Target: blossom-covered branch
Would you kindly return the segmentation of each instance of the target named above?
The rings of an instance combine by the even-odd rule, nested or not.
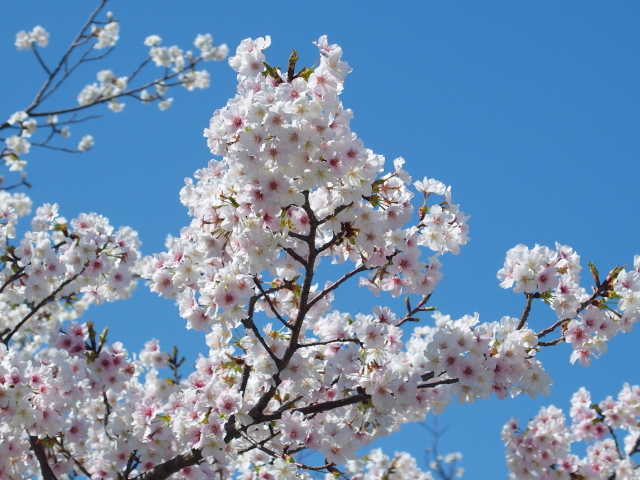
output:
[[[0,151],[0,159],[8,166],[10,171],[23,171],[26,165],[25,155],[29,153],[32,146],[73,153],[84,152],[93,146],[93,136],[85,135],[76,146],[65,146],[65,141],[71,134],[70,125],[92,119],[97,115],[77,117],[77,113],[94,107],[100,104],[107,104],[110,111],[119,112],[124,108],[123,98],[133,98],[146,103],[157,102],[161,111],[169,108],[173,99],[167,95],[171,86],[181,85],[189,91],[208,87],[210,79],[209,72],[197,69],[203,61],[225,59],[228,50],[226,45],[214,46],[211,34],[198,35],[194,43],[201,53],[185,52],[176,46],[163,47],[161,38],[156,35],[148,36],[144,44],[150,48],[148,56],[127,76],[116,76],[111,70],[101,69],[97,75],[98,83],[87,84],[79,94],[77,99],[78,105],[52,109],[46,109],[46,103],[79,67],[104,59],[114,48],[119,38],[120,22],[108,11],[105,20],[99,20],[109,0],[101,0],[54,66],[48,66],[39,49],[46,47],[49,42],[49,34],[42,26],[36,26],[29,32],[23,31],[17,32],[15,44],[18,50],[31,50],[45,74],[45,80],[29,105],[12,115],[0,125],[0,131],[5,130],[10,134],[0,139],[5,145]],[[135,85],[134,81],[146,65],[152,62],[163,69],[162,75]],[[46,118],[46,124],[38,124],[38,118]],[[41,140],[33,140],[39,135]]]
[[[562,411],[554,406],[542,408],[537,416],[529,421],[525,430],[520,430],[517,419],[513,419],[504,426],[502,436],[507,448],[507,464],[514,478],[521,480],[545,479],[550,478],[565,480],[579,479],[600,480],[610,479],[623,480],[632,480],[640,478],[640,472],[632,456],[639,452],[640,438],[638,423],[640,415],[640,387],[625,384],[615,400],[610,396],[599,403],[593,403],[589,392],[582,387],[571,399],[570,426]],[[589,445],[583,458],[571,453],[572,444],[583,441]],[[624,433],[623,443],[619,441],[616,431]]]

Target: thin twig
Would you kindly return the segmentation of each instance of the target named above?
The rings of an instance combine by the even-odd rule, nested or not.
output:
[[[286,327],[291,328],[291,326],[280,314],[275,307],[271,298],[268,294],[266,294],[259,280],[254,276],[254,282],[263,295],[269,305],[272,312],[281,323]]]
[[[30,114],[32,110],[39,105],[43,95],[55,77],[67,60],[73,50],[82,37],[86,29],[90,26],[94,19],[104,7],[109,0],[101,0],[96,8],[89,17],[76,36],[56,67],[51,73],[42,86],[29,106],[25,110],[26,114]]]
[[[2,339],[2,343],[8,346],[8,344],[11,339],[26,322],[45,305],[54,300],[56,295],[69,284],[76,280],[85,270],[88,264],[83,267],[81,271],[63,282],[50,294],[38,303],[18,324],[9,334]]]
[[[41,57],[35,44],[32,45],[32,50],[37,60],[41,66],[45,71],[47,75],[51,75],[51,73],[49,69],[46,65]]]
[[[308,306],[311,308],[312,307],[329,293],[334,290],[347,280],[351,278],[355,275],[364,271],[371,270],[376,267],[367,267],[361,264],[361,266],[344,275],[338,280],[329,286],[324,289],[309,302]]]
[[[360,339],[356,338],[339,338],[325,341],[312,342],[297,345],[301,348],[303,348],[321,345],[327,345],[333,343],[345,343],[350,342],[355,343],[361,346],[363,345]]]

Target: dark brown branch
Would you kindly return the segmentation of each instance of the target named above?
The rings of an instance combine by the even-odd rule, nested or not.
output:
[[[337,408],[358,403],[366,403],[371,399],[371,395],[364,393],[360,393],[344,398],[315,404],[290,410],[290,411],[295,412],[299,411],[304,414],[318,413],[331,410]],[[273,420],[277,420],[281,418],[283,412],[278,411],[273,413],[262,415],[260,418],[256,419],[256,423],[268,422]]]
[[[127,480],[132,471],[140,464],[140,460],[138,456],[138,451],[134,450],[130,455],[128,459],[127,464],[123,473],[122,474],[118,473],[118,478],[123,480]]]
[[[245,363],[243,366],[241,384],[240,389],[241,394],[242,392],[243,398],[250,376],[251,370],[251,366]]]
[[[450,379],[445,379],[425,384],[419,385],[416,387],[422,389],[427,388],[432,388],[436,387],[440,385],[450,384],[454,384],[459,382],[459,378],[454,378]]]
[[[6,280],[0,288],[0,293],[2,293],[8,285],[12,283],[17,280],[23,276],[24,276],[24,271],[25,267],[20,267],[19,270]]]
[[[280,386],[281,380],[278,373],[274,377],[274,381],[275,385],[273,385],[262,395],[258,401],[249,412],[249,415],[254,419],[254,423],[262,423],[263,412],[266,407],[275,394],[277,390],[277,386]]]
[[[416,321],[419,319],[415,319],[414,315],[420,312],[435,310],[435,307],[431,307],[426,309],[422,307],[427,303],[431,296],[431,294],[427,294],[429,295],[424,295],[416,307],[412,309],[409,300],[408,296],[406,300],[407,311],[407,315],[396,324],[396,326],[400,326],[407,322],[412,321]]]
[[[44,480],[57,480],[57,477],[56,477],[48,463],[46,453],[43,446],[38,437],[34,436],[29,437],[31,451],[33,451],[39,463],[41,472]]]
[[[46,143],[40,142],[41,143],[36,143],[31,145],[52,150],[65,152],[68,153],[83,153],[83,152],[77,149],[47,145]]]
[[[334,290],[338,287],[343,283],[352,277],[364,271],[371,270],[376,267],[366,267],[365,265],[361,265],[361,266],[344,275],[338,280],[328,287],[324,289],[309,302],[308,307],[310,308],[314,306],[317,302],[323,298],[329,293]]]
[[[61,78],[45,93],[41,96],[39,103],[41,103],[54,93],[60,86],[73,72],[73,71],[83,63],[87,61],[98,59],[103,56],[88,58],[89,54],[94,50],[93,46],[89,46],[72,67],[68,69],[68,65],[65,61],[65,70]],[[113,47],[109,49],[110,52],[113,48]],[[75,45],[74,47],[81,45]]]
[[[543,347],[556,345],[565,341],[564,336],[562,336],[554,340],[545,342],[538,342],[538,346]]]
[[[33,51],[36,58],[40,65],[45,71],[47,75],[51,75],[51,73],[49,69],[44,62],[39,53],[35,44],[33,44],[32,47],[32,51]]]
[[[163,480],[176,473],[184,468],[198,464],[203,458],[200,450],[196,449],[192,449],[191,451],[177,456],[152,468],[144,473],[134,477],[134,480]]]
[[[344,231],[340,231],[339,233],[335,233],[329,241],[317,249],[318,254],[332,247],[341,243],[346,237],[346,232]]]
[[[290,247],[283,247],[281,244],[280,246],[285,252],[299,263],[305,268],[307,263],[306,260],[302,257]]]
[[[321,225],[328,221],[329,220],[334,218],[340,213],[344,210],[352,206],[354,202],[352,202],[346,205],[342,205],[338,207],[331,213],[319,220],[317,220],[317,225]]]
[[[257,327],[251,318],[242,319],[242,323],[245,328],[252,331],[259,342],[277,366],[281,361],[273,352],[266,343],[264,339],[260,334]]]
[[[307,343],[297,345],[301,348],[316,346],[321,345],[327,345],[333,343],[338,343],[342,342],[343,343],[352,342],[362,346],[362,342],[357,338],[338,338],[336,339]]]
[[[275,458],[281,458],[282,456],[270,449],[252,439],[249,435],[241,431],[239,433],[241,437],[248,441],[251,444],[256,448],[262,451]]]
[[[308,240],[309,236],[307,235],[303,235],[296,232],[290,231],[288,233],[289,236],[306,242]]]
[[[271,298],[268,294],[266,294],[259,281],[254,275],[254,282],[259,290],[266,300],[272,312],[285,327],[291,328],[291,326],[280,314],[275,307]]]
[[[313,471],[323,471],[327,470],[335,466],[337,464],[333,463],[325,463],[324,465],[320,466],[312,466],[297,462],[295,462],[295,465],[299,468],[308,470]],[[338,469],[333,469],[336,470]]]
[[[73,124],[78,123],[84,122],[88,120],[94,119],[102,117],[102,115],[100,114],[96,114],[94,115],[89,115],[89,116],[76,119],[74,114],[71,118],[70,118],[64,121],[59,122],[55,124],[56,126]]]
[[[303,399],[304,397],[299,394],[295,396],[295,397],[288,401],[281,404],[277,411],[279,412],[283,412],[287,410],[297,402]]]
[[[117,94],[101,97],[99,97],[89,104],[76,106],[58,110],[46,112],[34,112],[30,113],[30,117],[39,117],[80,111],[94,106],[100,104],[105,103],[118,98],[128,96],[134,96],[134,94],[149,88],[160,84],[164,84],[167,80],[174,78],[183,72],[189,69],[194,68],[201,59],[201,57],[198,57],[193,60],[181,71],[166,75],[159,79],[153,80],[143,85]],[[178,85],[182,84],[180,81],[172,85]]]
[[[279,436],[279,433],[276,433],[272,434],[268,437],[258,442],[261,446],[272,440],[278,436]],[[258,447],[252,445],[252,446],[239,450],[238,449],[238,454],[240,455],[248,452]]]
[[[149,57],[143,61],[133,72],[132,74],[128,76],[128,82],[131,82],[144,67],[151,61],[151,57]]]
[[[104,419],[103,420],[103,424],[106,431],[108,424],[109,417],[112,412],[111,411],[111,407],[108,401],[107,395],[106,394],[106,390],[103,389],[103,401],[106,410]]]
[[[75,458],[73,456],[65,447],[61,439],[56,439],[56,445],[58,449],[63,455],[67,460],[72,460],[76,466],[87,478],[91,478],[91,474],[89,473],[81,462]]]
[[[519,323],[517,327],[517,330],[521,330],[523,328],[530,313],[531,308],[534,295],[533,293],[525,293],[527,300],[524,310]]]
[[[258,299],[263,294],[251,297],[248,308],[247,317],[242,320],[242,323],[245,328],[252,331],[260,343],[275,363],[277,365],[279,364],[280,360],[271,350],[266,343],[264,339],[261,335],[253,321],[253,317],[255,309],[255,305]]]
[[[13,190],[14,189],[19,187],[23,185],[31,189],[31,185],[26,181],[26,172],[22,173],[20,182],[14,184],[6,187],[0,187],[0,190],[5,191]],[[1,154],[0,158],[2,158]],[[2,177],[0,177],[1,181]]]

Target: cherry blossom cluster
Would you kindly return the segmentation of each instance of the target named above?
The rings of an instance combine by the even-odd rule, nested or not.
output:
[[[157,402],[168,398],[177,387],[158,377],[158,369],[166,365],[167,354],[160,352],[158,341],[148,342],[137,361],[130,359],[120,343],[106,345],[104,336],[97,342],[91,325],[72,322],[65,329],[52,332],[49,346],[28,360],[20,359],[16,349],[0,344],[0,413],[5,420],[0,427],[0,479],[35,476],[40,469],[34,456],[39,451],[47,451],[49,468],[56,477],[70,474],[74,469],[89,478],[113,478],[123,471],[144,471],[169,458],[182,446],[158,420],[150,428],[149,419],[154,417]]]
[[[16,237],[16,227],[20,218],[30,213],[32,204],[31,199],[22,193],[10,193],[4,190],[0,190],[0,247],[4,253],[8,245],[8,240]]]
[[[352,112],[343,109],[337,98],[349,66],[341,60],[341,49],[321,38],[318,45],[322,53],[319,66],[286,81],[274,69],[266,76],[262,50],[270,44],[269,37],[244,41],[229,62],[240,74],[239,94],[215,114],[205,134],[212,153],[224,156],[221,161],[212,160],[207,168],[196,172],[197,184],[188,179],[180,197],[195,220],[172,243],[170,252],[157,255],[145,266],[145,277],[151,280],[152,290],[170,298],[177,294],[183,315],[194,328],[221,322],[228,328],[236,327],[256,289],[255,279],[260,274],[259,284],[292,282],[310,262],[309,257],[331,257],[334,263],[350,261],[360,270],[371,270],[370,276],[360,281],[376,292],[431,294],[441,275],[437,255],[422,262],[419,245],[427,245],[437,252],[456,251],[467,241],[465,217],[451,201],[449,193],[440,204],[422,207],[420,221],[411,228],[402,228],[413,218],[412,193],[407,187],[410,178],[402,168],[403,160],[396,159],[392,173],[381,174],[384,159],[370,151],[348,128]],[[278,288],[274,295],[262,299],[257,308],[294,317],[298,308],[289,288]],[[309,252],[308,236],[313,235],[315,252]]]
[[[49,41],[49,33],[41,26],[37,24],[29,33],[23,30],[19,31],[16,35],[15,45],[18,50],[25,50],[32,49],[34,44],[37,43],[39,47],[43,48],[47,46]]]
[[[598,404],[592,403],[590,393],[583,388],[573,395],[570,408],[571,425],[567,425],[567,420],[561,410],[553,406],[543,408],[535,418],[529,421],[524,431],[518,428],[518,421],[513,419],[504,426],[502,436],[506,446],[507,464],[513,477],[519,480],[564,479],[603,480],[613,478],[620,480],[634,480],[640,478],[640,474],[631,456],[640,451],[640,430],[638,424],[640,413],[640,387],[625,384],[615,400],[610,396]],[[570,453],[572,444],[583,440],[589,444],[583,458]],[[616,433],[616,429],[624,433],[623,443],[619,444],[620,432]]]
[[[513,288],[514,292],[524,293],[532,298],[540,298],[554,310],[560,320],[552,329],[561,325],[563,330],[563,339],[572,345],[571,363],[578,360],[580,364],[586,366],[590,364],[592,357],[604,353],[609,345],[605,343],[619,332],[629,332],[640,317],[640,255],[634,258],[633,270],[628,272],[620,268],[616,269],[601,283],[594,266],[590,265],[591,272],[597,284],[591,294],[584,288],[580,286],[580,257],[569,247],[556,243],[556,250],[537,245],[532,249],[519,245],[508,251],[504,266],[497,274],[503,288]],[[541,332],[542,337],[551,330]]]
[[[510,317],[504,317],[498,322],[480,323],[478,314],[472,317],[468,315],[458,320],[452,321],[449,317],[436,314],[437,327],[429,330],[421,330],[420,342],[428,364],[423,366],[430,376],[455,383],[447,387],[447,395],[438,401],[444,406],[454,394],[460,403],[488,397],[493,394],[502,399],[522,393],[526,393],[533,398],[539,394],[548,395],[552,378],[543,370],[542,365],[536,358],[538,338],[526,323],[521,326],[521,319]]]
[[[135,285],[134,277],[139,275],[139,242],[136,232],[128,228],[114,229],[105,217],[94,214],[82,214],[68,223],[58,213],[58,205],[46,204],[38,208],[35,215],[31,220],[31,228],[15,244],[17,219],[29,212],[30,202],[24,195],[0,192],[0,210],[5,221],[0,227],[0,240],[3,252],[0,276],[0,308],[3,318],[2,342],[6,345],[10,340],[24,342],[24,353],[28,355],[40,347],[43,339],[58,321],[78,318],[89,305],[128,297]]]
[[[101,97],[110,97],[114,98],[119,96],[127,89],[128,77],[116,77],[111,70],[101,70],[97,75],[98,83],[91,84],[84,87],[78,96],[78,101],[79,105],[89,105],[94,103]],[[124,107],[124,103],[118,102],[114,99],[109,101],[108,108],[115,112],[120,112]]]
[[[405,452],[396,452],[393,459],[383,453],[381,449],[374,449],[361,459],[348,462],[345,469],[352,475],[351,479],[368,480],[381,480],[385,479],[394,480],[433,480],[433,475],[429,472],[423,472],[417,465],[415,458]],[[331,480],[331,476],[327,473],[326,480]]]
[[[94,23],[91,26],[91,35],[95,37],[97,41],[93,46],[94,49],[101,49],[113,47],[119,39],[120,26],[118,21],[113,19],[113,15],[111,12],[107,12],[108,23],[101,25]]]
[[[28,107],[11,115],[9,119],[0,125],[0,130],[16,131],[0,140],[4,142],[4,146],[0,151],[0,157],[11,171],[23,171],[27,163],[23,156],[29,153],[32,145],[47,148],[72,152],[85,152],[93,145],[93,137],[85,134],[76,147],[52,144],[52,140],[57,136],[65,140],[71,135],[70,126],[93,117],[78,117],[77,112],[105,102],[113,112],[121,112],[126,105],[120,100],[124,97],[135,98],[145,103],[157,102],[159,108],[164,111],[171,106],[173,99],[167,96],[169,87],[182,84],[188,91],[209,87],[210,77],[208,71],[196,69],[202,61],[223,60],[229,51],[225,44],[216,47],[210,34],[199,34],[193,44],[201,51],[197,56],[191,51],[184,51],[176,46],[160,47],[161,38],[154,34],[145,40],[145,45],[151,47],[147,58],[128,76],[116,76],[111,70],[105,69],[98,72],[97,77],[98,82],[89,84],[82,88],[77,98],[78,105],[47,112],[40,109],[40,105],[58,89],[79,66],[92,60],[100,60],[106,53],[97,54],[92,51],[114,48],[119,38],[120,22],[113,18],[112,12],[107,12],[105,22],[96,18],[107,2],[103,0],[55,66],[48,65],[38,51],[36,45],[42,48],[49,44],[49,33],[39,25],[29,32],[21,31],[16,34],[15,44],[18,50],[32,50],[46,74],[46,79],[41,89]],[[132,85],[143,67],[151,61],[165,70],[158,78],[136,86]],[[31,138],[39,128],[40,139],[35,142]],[[38,117],[46,117],[46,124],[38,124]],[[79,50],[86,47],[85,53],[75,55]]]

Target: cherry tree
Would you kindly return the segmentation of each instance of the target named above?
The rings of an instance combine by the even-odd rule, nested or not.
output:
[[[635,256],[632,269],[614,266],[602,274],[590,263],[586,282],[579,255],[568,245],[513,247],[497,275],[501,286],[523,296],[523,315],[484,323],[476,314],[454,319],[429,305],[447,255],[456,255],[468,241],[468,217],[453,200],[452,188],[433,178],[412,180],[401,157],[390,162],[368,149],[349,127],[353,113],[339,101],[350,69],[339,48],[324,36],[315,41],[320,56],[313,66],[299,68],[295,49],[280,69],[265,59],[270,37],[243,40],[228,63],[238,74],[237,94],[214,113],[203,137],[215,158],[186,180],[179,196],[190,217],[178,236],[167,238],[166,251],[143,258],[137,234],[132,228],[115,229],[104,216],[90,212],[66,221],[56,204],[39,205],[26,228],[18,222],[32,210],[27,195],[8,191],[26,185],[26,178],[0,192],[0,239],[3,267],[0,280],[0,308],[4,316],[0,339],[0,478],[35,477],[50,479],[71,477],[156,479],[181,478],[302,479],[324,474],[328,478],[405,479],[455,476],[458,456],[437,457],[426,472],[405,452],[387,456],[377,448],[361,458],[358,451],[407,424],[444,411],[453,400],[464,403],[486,398],[548,394],[552,381],[541,360],[543,350],[568,342],[574,349],[569,360],[587,366],[618,332],[628,333],[640,315],[640,256]],[[17,33],[16,48],[32,51],[46,74],[46,81],[32,102],[0,126],[10,133],[0,154],[11,171],[23,171],[30,146],[84,152],[93,142],[85,137],[75,149],[63,145],[70,124],[92,118],[75,116],[102,103],[119,113],[126,97],[169,107],[168,88],[179,85],[191,90],[208,86],[209,74],[196,68],[201,61],[224,59],[226,46],[214,47],[211,35],[198,35],[194,43],[200,54],[163,46],[158,36],[147,37],[149,56],[126,78],[105,69],[78,94],[77,105],[49,112],[41,105],[79,66],[102,58],[118,39],[119,24],[110,13],[100,20],[106,1],[102,1],[54,68],[46,64],[39,51],[50,41],[44,27]],[[626,455],[636,452],[639,433],[634,423],[637,388],[626,387],[617,404],[611,398],[592,408],[585,390],[577,393],[572,434],[560,413],[550,406],[520,434],[514,420],[505,430],[510,469],[519,478],[611,478],[636,478],[632,462],[622,455],[613,428],[626,428]],[[126,299],[140,277],[157,294],[174,300],[187,328],[202,331],[208,352],[186,373],[177,349],[166,353],[154,338],[135,356],[81,317],[90,305]],[[356,282],[365,294],[383,299],[405,297],[403,311],[382,304],[365,313],[341,312],[332,305],[345,285]],[[557,318],[536,332],[528,323],[535,303],[551,308]],[[570,440],[592,439],[599,441],[586,461],[567,456]],[[164,69],[158,78],[133,84],[151,62]]]

